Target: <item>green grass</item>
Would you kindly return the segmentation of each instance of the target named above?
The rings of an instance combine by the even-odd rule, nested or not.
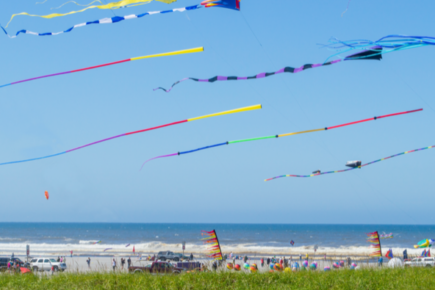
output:
[[[52,277],[28,274],[24,275],[17,274],[13,275],[5,274],[0,274],[0,289],[133,289],[264,289],[395,289],[435,289],[435,270],[431,268],[408,268],[406,269],[369,269],[353,271],[349,270],[343,270],[326,272],[316,271],[306,271],[294,273],[280,273],[250,274],[230,272],[214,273],[201,273],[161,276],[124,274],[116,273],[91,273],[85,274],[65,273],[57,274]]]

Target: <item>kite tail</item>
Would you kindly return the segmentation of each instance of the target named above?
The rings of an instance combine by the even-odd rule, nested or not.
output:
[[[168,93],[172,90],[173,87],[181,82],[188,80],[192,80],[198,82],[205,82],[212,83],[218,81],[243,80],[258,79],[263,78],[282,73],[298,73],[304,70],[334,64],[343,60],[339,59],[337,60],[331,61],[319,64],[306,64],[298,68],[290,67],[285,67],[275,72],[265,73],[260,73],[256,75],[248,77],[228,76],[216,76],[209,79],[185,78],[181,80],[176,82],[167,90],[161,87],[154,89],[155,90],[161,89]]]
[[[168,93],[172,90],[174,86],[178,84],[187,80],[189,80],[192,78],[185,78],[176,82],[168,89],[166,89],[162,87],[159,87],[152,90],[155,91],[159,89],[163,90],[164,91],[167,93]]]
[[[174,156],[179,155],[179,153],[175,153],[171,154],[159,156],[149,159],[143,163],[140,170],[142,170],[143,167],[146,163],[155,159],[164,158]]]

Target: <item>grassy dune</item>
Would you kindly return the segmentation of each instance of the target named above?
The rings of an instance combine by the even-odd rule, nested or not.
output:
[[[0,289],[216,289],[220,290],[225,289],[395,289],[435,289],[435,268],[408,268],[406,269],[372,269],[352,271],[344,270],[326,272],[316,271],[305,271],[294,273],[278,273],[254,274],[227,272],[215,273],[201,273],[161,276],[124,274],[116,273],[91,273],[87,274],[61,273],[53,276],[47,275],[14,275],[0,274]]]

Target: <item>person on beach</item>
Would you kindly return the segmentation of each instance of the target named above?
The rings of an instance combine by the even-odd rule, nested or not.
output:
[[[383,257],[380,257],[378,261],[380,267],[382,267],[383,261]]]
[[[217,269],[217,261],[215,260],[212,265],[213,270],[216,271]]]
[[[60,257],[60,261],[62,264],[63,260],[63,257]]]
[[[73,252],[72,249],[70,252],[71,256],[72,259]]]
[[[302,254],[299,255],[300,262],[302,262]]]
[[[127,261],[128,267],[129,269],[131,265],[131,258],[129,257]]]
[[[245,254],[244,260],[245,264],[247,262],[248,258]]]
[[[54,272],[54,266],[52,266],[51,269],[51,273],[53,276]]]
[[[124,268],[125,262],[124,258],[121,258],[121,265],[122,271]]]
[[[60,257],[58,255],[57,262],[60,262]]]
[[[191,253],[190,258],[191,262],[192,261],[194,257],[193,254],[194,253]]]
[[[114,258],[113,257],[112,263],[113,271],[115,271],[116,267],[116,262]]]
[[[10,271],[11,269],[11,264],[10,260],[7,264],[7,268],[9,273],[12,271]]]
[[[351,265],[351,259],[348,255],[347,260],[347,261],[349,268]]]
[[[309,256],[307,252],[306,257],[307,262],[309,260]]]
[[[91,259],[89,256],[88,259],[86,261],[88,265],[89,270],[90,268]]]
[[[261,263],[261,267],[265,266],[264,265],[264,260],[265,259],[261,258],[260,263]]]
[[[269,267],[270,261],[271,261],[269,257],[268,257],[266,262]]]

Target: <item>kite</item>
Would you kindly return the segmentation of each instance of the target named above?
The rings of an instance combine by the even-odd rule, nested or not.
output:
[[[114,248],[107,248],[102,251],[105,252],[109,250],[112,250]]]
[[[386,254],[385,257],[389,258],[387,259],[392,259],[393,258],[393,254],[392,249],[389,249]]]
[[[370,162],[359,166],[341,170],[335,171],[323,172],[315,174],[307,175],[283,175],[270,178],[265,180],[265,181],[269,181],[280,178],[287,177],[297,177],[302,178],[318,176],[327,174],[336,173],[340,173],[356,169],[360,169],[365,166],[371,165],[378,162],[390,159],[396,157],[401,156],[406,154],[420,151],[435,148],[435,145],[427,147],[426,147],[403,152],[387,157]],[[390,236],[387,238],[391,238],[394,236]]]
[[[292,241],[291,239],[290,243],[293,247],[295,243],[293,240]]]
[[[49,195],[48,191],[45,191],[45,197],[48,201],[49,199]]]
[[[97,0],[87,5],[81,5],[74,1],[70,1],[65,3],[58,7],[59,8],[69,3],[74,3],[79,6],[88,6],[81,10],[77,11],[73,11],[63,14],[55,13],[47,15],[36,15],[25,12],[14,14],[11,17],[11,18],[5,27],[7,28],[14,18],[21,15],[35,17],[39,17],[47,19],[51,19],[56,17],[60,17],[69,15],[83,12],[89,9],[97,8],[100,9],[107,9],[114,10],[122,8],[127,8],[131,7],[138,6],[150,3],[153,0],[123,0],[118,2],[114,2],[102,5],[92,5],[93,3],[98,2],[103,4],[101,1]],[[155,1],[163,2],[169,4],[177,0],[157,0]]]
[[[290,67],[285,67],[275,72],[263,73],[247,77],[231,76],[217,76],[207,79],[201,79],[189,77],[180,80],[176,82],[168,89],[161,87],[154,89],[154,91],[160,89],[166,92],[170,92],[174,86],[182,82],[189,80],[197,82],[203,82],[212,83],[218,81],[233,81],[244,80],[259,79],[283,73],[298,73],[308,69],[321,67],[330,65],[345,61],[356,60],[381,60],[383,54],[401,50],[414,48],[431,45],[435,45],[435,37],[412,36],[390,35],[376,41],[364,40],[341,41],[336,39],[331,40],[329,44],[323,46],[331,49],[338,50],[341,51],[327,58],[323,63],[311,64],[306,64],[298,68]],[[349,54],[350,51],[355,51],[358,50],[358,52],[354,54]],[[345,52],[346,57],[341,57],[339,56]],[[334,60],[329,61],[332,58],[339,58]]]
[[[284,134],[261,137],[246,139],[225,142],[212,145],[187,151],[158,156],[153,158],[149,159],[143,163],[141,169],[142,169],[145,164],[150,161],[156,159],[169,157],[176,156],[197,152],[202,150],[209,149],[225,145],[228,145],[238,143],[253,141],[268,139],[278,138],[282,137],[314,132],[329,130],[356,124],[359,123],[366,122],[383,118],[406,114],[422,111],[422,109],[418,109],[416,110],[408,111],[390,114],[371,118],[352,122],[324,128],[309,130]]]
[[[171,52],[144,56],[131,58],[114,62],[99,65],[90,67],[83,68],[75,70],[58,73],[47,75],[32,78],[14,82],[4,85],[0,85],[0,88],[8,86],[22,83],[26,82],[55,76],[62,75],[84,71],[108,66],[122,63],[126,62],[133,61],[150,58],[161,57],[176,55],[194,53],[205,51],[203,47],[199,47],[190,49]]]
[[[212,117],[230,114],[248,111],[260,109],[262,108],[260,104],[252,106],[226,111],[202,116],[188,119],[170,123],[158,126],[122,134],[107,138],[74,148],[66,151],[55,154],[50,155],[36,158],[0,163],[0,165],[5,165],[19,163],[27,162],[37,160],[44,159],[61,155],[75,151],[81,149],[97,144],[118,138],[131,135],[162,128],[179,124],[198,120]]]
[[[95,242],[94,241],[93,245],[100,244],[103,242],[100,240]]]
[[[369,256],[374,257],[382,257],[381,243],[380,240],[378,232],[376,232],[378,231],[366,234],[368,236],[367,241],[373,245],[370,245],[370,248],[372,251]]]
[[[382,239],[393,238],[393,236],[394,238],[393,233],[385,234],[386,233],[380,235],[381,240]]]
[[[431,239],[426,239],[421,241],[416,245],[414,245],[414,248],[424,248],[431,247],[435,242],[435,240]]]
[[[77,24],[70,28],[66,30],[58,32],[51,32],[41,33],[29,31],[24,29],[19,31],[14,35],[9,35],[5,28],[2,26],[0,26],[6,35],[10,38],[16,38],[20,33],[41,36],[48,36],[57,35],[70,32],[74,29],[80,27],[86,26],[94,24],[106,24],[117,23],[126,20],[136,19],[141,18],[148,15],[161,14],[165,14],[175,12],[182,12],[196,10],[202,8],[203,6],[207,8],[212,7],[217,7],[230,9],[240,11],[240,0],[207,0],[199,4],[185,7],[162,11],[151,11],[136,15],[134,14],[122,16],[115,16],[111,18],[105,18],[98,20]]]
[[[131,245],[129,244],[128,244],[124,247],[129,247]]]
[[[208,237],[201,239],[207,246],[206,252],[207,251],[208,252],[207,257],[212,258],[215,260],[223,260],[223,257],[218,237],[215,230],[211,230],[213,231],[202,231],[201,235],[204,235]],[[236,268],[235,266],[235,270],[241,270]]]

